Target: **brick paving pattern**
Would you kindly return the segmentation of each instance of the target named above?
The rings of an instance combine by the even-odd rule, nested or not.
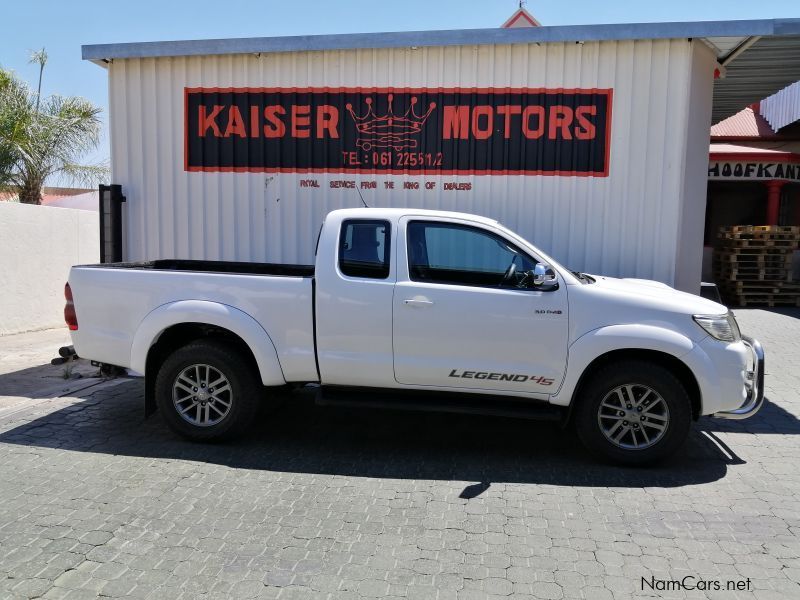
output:
[[[677,598],[800,598],[800,311],[737,310],[743,331],[761,339],[767,354],[766,405],[758,416],[740,423],[701,419],[680,455],[655,469],[626,469],[594,463],[572,434],[547,423],[488,418],[315,407],[306,394],[263,414],[247,438],[228,444],[200,445],[176,439],[157,418],[143,420],[141,381],[116,379],[65,397],[36,398],[0,417],[0,598],[245,598],[578,599],[597,600],[636,597]],[[678,580],[686,577],[750,583],[750,591],[642,590],[641,579]]]

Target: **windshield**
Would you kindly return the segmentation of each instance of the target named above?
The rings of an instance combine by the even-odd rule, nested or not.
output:
[[[574,272],[566,268],[522,237],[500,223],[498,221],[495,226],[506,235],[520,245],[521,247],[526,249],[540,262],[546,263],[556,270],[566,279],[581,283],[586,283],[586,281],[581,280]]]

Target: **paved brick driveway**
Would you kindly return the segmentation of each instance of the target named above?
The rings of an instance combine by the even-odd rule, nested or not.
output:
[[[475,417],[364,411],[314,407],[306,397],[263,417],[248,438],[228,445],[204,446],[176,440],[157,419],[142,420],[141,382],[121,379],[61,398],[35,399],[0,414],[0,597],[88,598],[126,595],[153,598],[364,597],[450,598],[624,598],[631,597],[800,598],[800,311],[738,310],[744,332],[760,337],[768,354],[767,405],[756,418],[738,423],[701,420],[680,456],[655,470],[622,469],[593,463],[571,434],[547,424]],[[701,579],[749,583],[751,592],[642,590],[642,581],[680,579],[688,575]]]

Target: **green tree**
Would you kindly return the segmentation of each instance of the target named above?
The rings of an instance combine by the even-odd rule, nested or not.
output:
[[[22,82],[12,72],[0,70],[0,185],[15,189],[22,203],[37,204],[41,203],[41,190],[47,180],[56,177],[62,177],[84,185],[94,185],[108,174],[106,166],[81,164],[81,159],[98,146],[101,126],[101,109],[80,97],[42,96]],[[35,60],[40,64],[40,75],[47,57],[42,51]]]
[[[34,51],[30,53],[29,64],[39,64],[39,71],[37,91],[37,101],[36,106],[37,112],[39,107],[39,98],[41,98],[41,87],[43,76],[43,71],[48,59],[48,55],[44,47],[39,51]]]
[[[0,69],[0,187],[7,187],[10,183],[10,176],[16,160],[15,144],[19,141],[20,133],[24,129],[23,122],[24,116],[25,92],[24,85],[9,72]]]

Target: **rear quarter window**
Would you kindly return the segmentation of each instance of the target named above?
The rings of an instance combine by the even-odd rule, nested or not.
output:
[[[339,247],[339,268],[342,274],[351,277],[378,279],[385,279],[389,277],[390,263],[390,222],[383,220],[354,220],[350,219],[343,222],[340,234]]]

